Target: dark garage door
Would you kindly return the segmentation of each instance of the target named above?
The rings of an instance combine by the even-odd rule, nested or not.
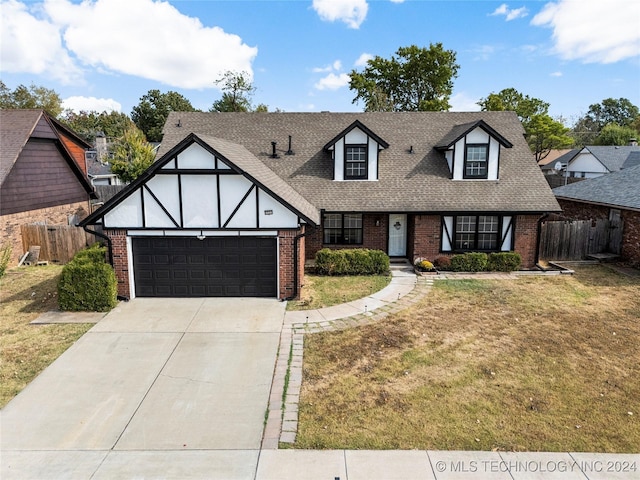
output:
[[[277,259],[275,238],[254,237],[208,237],[202,240],[192,237],[140,237],[132,239],[132,245],[134,264],[134,275],[136,296],[143,297],[276,297],[277,283]]]

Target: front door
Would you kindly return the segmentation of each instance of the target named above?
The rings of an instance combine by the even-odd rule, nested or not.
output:
[[[391,257],[402,257],[406,256],[407,232],[407,214],[389,214],[389,240],[388,255]]]

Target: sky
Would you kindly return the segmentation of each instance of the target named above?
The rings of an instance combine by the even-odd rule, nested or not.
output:
[[[256,89],[251,102],[288,112],[325,111],[362,111],[365,105],[352,102],[355,93],[348,88],[349,72],[362,69],[373,55],[389,59],[400,46],[442,44],[445,49],[455,51],[459,69],[450,103],[453,111],[478,111],[478,100],[508,87],[550,103],[550,115],[563,118],[568,125],[606,98],[626,98],[640,107],[640,2],[636,0],[572,0],[503,2],[484,0],[169,0],[44,0],[36,1],[0,0],[0,79],[11,89],[21,84],[42,86],[55,90],[63,100],[63,106],[74,110],[119,111],[129,114],[149,90],[176,91],[189,99],[194,107],[206,111],[222,95],[216,82],[227,71],[244,72]]]

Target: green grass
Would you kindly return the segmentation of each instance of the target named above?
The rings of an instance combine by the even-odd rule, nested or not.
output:
[[[58,309],[57,292],[57,283],[62,270],[61,266],[51,265],[47,266],[14,268],[8,271],[0,281],[0,408],[4,406],[34,378],[61,354],[93,325],[89,324],[73,324],[33,325],[29,323],[45,312]]]
[[[388,285],[391,279],[391,275],[353,276],[322,276],[306,274],[300,300],[287,302],[287,310],[304,310],[322,308],[352,301],[365,297],[382,289]]]
[[[407,449],[636,452],[640,441],[640,358],[637,340],[640,336],[640,279],[627,278],[602,267],[577,268],[576,275],[546,278],[524,277],[517,280],[464,280],[436,281],[430,294],[417,305],[379,323],[338,332],[326,332],[306,336],[298,436],[294,448],[371,449]]]

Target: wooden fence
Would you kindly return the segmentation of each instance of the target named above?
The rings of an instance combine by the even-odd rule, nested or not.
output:
[[[95,241],[93,235],[89,235],[81,228],[73,226],[59,226],[39,224],[21,225],[21,231],[23,246],[23,251],[27,252],[31,246],[40,246],[39,260],[55,263],[65,264],[72,259],[76,252],[84,248],[87,244],[91,244]]]
[[[541,227],[539,258],[543,260],[581,260],[590,254],[602,253],[606,252],[619,254],[621,249],[622,229],[622,220],[588,220],[584,221],[551,221],[543,222]]]

